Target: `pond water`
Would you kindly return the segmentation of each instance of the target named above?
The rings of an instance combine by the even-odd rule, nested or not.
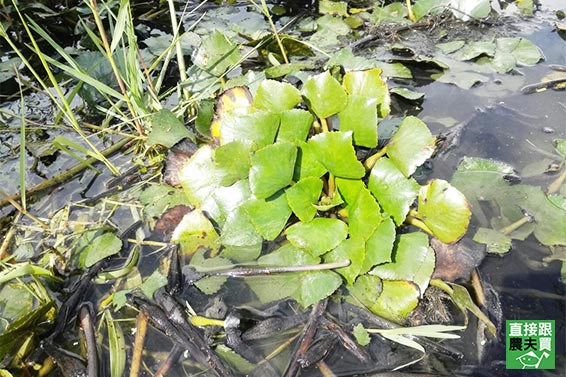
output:
[[[553,30],[548,20],[553,19],[550,13],[540,12],[535,19],[516,21],[513,26],[519,35],[533,41],[545,54],[545,61],[532,67],[519,68],[522,74],[489,76],[486,82],[468,90],[438,82],[421,84],[415,89],[426,94],[418,109],[409,109],[425,121],[435,135],[459,129],[458,143],[433,160],[427,178],[441,178],[449,181],[462,158],[468,156],[499,160],[512,165],[523,183],[545,187],[555,176],[543,173],[554,150],[553,139],[566,138],[566,97],[563,92],[550,90],[529,95],[522,94],[519,88],[539,81],[551,71],[550,65],[566,65],[566,42]],[[402,372],[388,372],[393,368],[414,359],[416,354],[398,345],[374,343],[369,347],[372,360],[379,360],[379,365],[361,363],[348,352],[341,350],[332,353],[325,362],[331,372],[321,372],[321,366],[304,371],[301,375],[346,376],[360,375],[383,376],[441,375],[476,376],[562,376],[566,370],[566,305],[565,282],[561,280],[561,261],[543,263],[542,259],[550,252],[531,236],[522,241],[514,240],[511,251],[506,256],[488,256],[479,268],[480,275],[488,291],[496,292],[488,300],[490,315],[502,327],[507,319],[552,319],[556,321],[556,369],[544,371],[512,371],[505,369],[505,338],[501,327],[497,339],[485,343],[473,317],[462,341],[450,341],[450,346],[463,353],[463,358],[433,357]],[[108,173],[99,174],[88,171],[79,178],[54,191],[34,205],[34,212],[41,217],[52,217],[68,204],[99,197],[107,192]],[[209,316],[222,316],[231,305],[240,306],[240,314],[251,322],[261,320],[262,314],[247,308],[255,304],[251,294],[240,279],[231,279],[222,304],[195,290],[190,290],[190,303],[197,311],[207,309]],[[116,206],[108,213],[99,208],[81,209],[82,204],[75,205],[68,221],[79,223],[93,216],[109,216],[116,229],[125,230],[139,218],[139,207],[119,205],[110,200],[102,206]],[[31,222],[23,225],[31,239],[20,238],[19,259],[31,255],[35,246],[45,246]],[[148,247],[141,252],[140,275],[149,274],[164,261],[163,250],[156,255],[154,247]],[[146,352],[157,359],[167,354],[172,343],[159,332],[152,332]],[[2,180],[11,183],[3,189],[14,193],[17,187],[16,179],[5,179],[17,175],[17,162],[13,159],[3,161]],[[279,316],[292,317],[299,310],[296,304],[285,302],[274,308],[260,308],[265,311],[273,310]],[[261,342],[256,351],[263,354],[290,336],[275,334]],[[253,29],[252,23],[264,21],[257,13],[246,14],[241,6],[236,13],[245,27]],[[73,163],[71,159],[38,168],[51,176],[67,168]],[[183,359],[168,375],[185,376],[191,361]],[[104,297],[111,286],[101,285],[90,293],[94,302]],[[329,310],[334,316],[348,318],[347,309],[333,302]],[[126,167],[131,164],[127,156],[116,156],[111,160],[119,166]],[[137,237],[152,239],[148,225],[143,223]],[[546,1],[543,6],[553,10],[563,5],[561,1]],[[124,308],[120,314],[129,321],[124,324],[125,329],[135,314]],[[198,27],[204,30],[219,21],[206,19]],[[469,230],[470,236],[483,224],[476,218]],[[31,173],[28,182],[33,184],[45,178]],[[125,191],[120,199],[124,202],[137,194]],[[287,349],[273,363],[285,363]],[[157,172],[151,171],[135,180],[148,179]],[[126,331],[127,344],[133,343],[133,336]],[[5,217],[11,210],[5,207],[0,214]],[[108,350],[102,349],[103,358],[108,356]],[[5,137],[3,146],[11,143]],[[74,335],[66,340],[74,342]],[[3,154],[10,154],[7,147]]]

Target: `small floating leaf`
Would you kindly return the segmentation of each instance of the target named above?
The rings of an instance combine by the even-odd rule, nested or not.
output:
[[[84,263],[84,267],[90,267],[99,261],[111,255],[117,254],[120,250],[122,246],[122,241],[117,236],[112,233],[107,232],[94,238],[87,246],[82,252],[85,256]]]
[[[213,32],[204,37],[201,44],[195,52],[193,59],[194,64],[202,69],[207,71],[216,76],[220,76],[222,74],[229,68],[236,65],[240,59],[241,55],[237,45],[231,41],[223,34],[217,30],[214,30]]]
[[[148,135],[146,142],[146,146],[161,145],[170,148],[178,142],[186,137],[190,138],[194,141],[194,137],[179,119],[170,110],[162,109],[151,118],[151,130]]]
[[[253,157],[250,172],[250,187],[253,194],[259,199],[264,199],[274,194],[281,189],[289,185],[292,181],[297,151],[296,146],[290,143],[276,143],[278,144],[269,145],[257,151]]]
[[[327,70],[326,71],[318,75],[311,77],[305,84],[303,88],[303,94],[307,101],[309,108],[320,118],[326,118],[339,112],[345,108],[347,101],[347,96],[344,90],[337,80],[332,77]]]
[[[302,100],[300,91],[290,84],[272,80],[263,80],[259,87],[253,101],[253,106],[259,109],[267,110],[275,112],[279,112],[292,109]]]
[[[369,309],[374,313],[397,323],[402,323],[407,317],[417,306],[420,293],[416,285],[407,281],[394,281],[382,280],[383,289],[377,300]]]
[[[478,228],[478,229],[473,239],[476,242],[486,245],[487,252],[493,254],[504,254],[510,251],[511,247],[512,240],[510,237],[503,234],[493,229],[485,228]]]
[[[345,223],[339,220],[330,218],[316,218],[307,223],[300,222],[293,225],[286,230],[288,240],[296,247],[306,250],[314,256],[319,256],[326,253],[340,244],[347,236],[348,227]]]
[[[391,160],[387,158],[381,158],[371,170],[369,184],[369,188],[378,201],[382,208],[393,217],[397,226],[403,223],[420,187],[413,178],[406,178],[403,174]]]
[[[311,138],[308,143],[311,147],[314,154],[319,162],[331,173],[337,177],[350,178],[362,178],[365,174],[365,170],[363,166],[357,159],[352,143],[352,132],[329,132],[316,135]]]
[[[418,166],[422,164],[431,157],[435,147],[435,138],[431,135],[430,131],[424,122],[413,116],[409,116],[403,120],[397,131],[387,145],[387,154],[391,160],[399,169],[407,177],[413,174]]]
[[[322,191],[323,183],[320,178],[312,177],[307,177],[297,182],[296,184],[286,190],[287,202],[297,217],[304,222],[308,222],[312,220],[316,214],[316,208],[312,205],[317,204]]]
[[[452,243],[458,241],[465,233],[467,229],[471,215],[471,211],[470,206],[465,197],[461,192],[444,180],[434,179],[426,185],[422,186],[419,192],[418,201],[418,212],[417,217],[421,219],[440,241],[447,243]]]

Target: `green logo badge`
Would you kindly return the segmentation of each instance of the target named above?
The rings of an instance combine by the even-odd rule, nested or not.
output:
[[[555,320],[506,320],[506,369],[555,369]]]

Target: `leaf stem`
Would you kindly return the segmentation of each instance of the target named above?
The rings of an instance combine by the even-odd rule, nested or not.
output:
[[[373,167],[381,157],[385,155],[387,151],[387,147],[386,146],[372,155],[373,156],[368,157],[364,163],[364,167],[365,167],[367,172],[373,168]]]
[[[329,131],[328,124],[326,118],[320,118],[320,122],[322,129],[322,130],[324,133],[328,133]]]
[[[527,215],[509,225],[499,230],[499,232],[503,234],[504,235],[509,235],[523,225],[527,223],[529,223],[533,221],[532,217],[528,215]]]
[[[405,219],[406,223],[417,227],[421,229],[431,236],[435,236],[432,230],[421,220],[414,216],[410,215]]]
[[[561,174],[561,175],[554,180],[548,187],[547,192],[548,194],[552,194],[558,192],[566,180],[566,168]]]

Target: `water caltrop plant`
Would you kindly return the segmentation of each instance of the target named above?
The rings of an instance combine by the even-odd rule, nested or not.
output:
[[[325,263],[344,262],[335,270],[314,269],[245,280],[263,303],[290,297],[306,307],[334,293],[340,286],[345,285],[352,296],[375,313],[400,322],[414,309],[428,285],[435,266],[435,254],[429,243],[429,236],[446,243],[457,242],[466,232],[471,213],[465,197],[446,181],[435,179],[421,186],[412,177],[417,168],[433,155],[435,139],[422,121],[412,116],[405,117],[383,148],[378,149],[380,119],[388,115],[390,100],[387,84],[381,77],[381,69],[348,72],[337,80],[327,71],[306,79],[301,90],[288,83],[266,79],[258,85],[253,96],[248,88],[236,87],[225,91],[218,99],[217,110],[210,128],[210,143],[200,146],[179,173],[179,180],[193,210],[185,216],[173,234],[173,242],[179,242],[185,254],[192,254],[191,265],[200,272],[234,263],[254,263],[261,267],[314,266]],[[197,281],[197,286],[206,293],[214,293],[226,277],[214,276]],[[376,152],[363,160],[356,155],[359,150]]]

